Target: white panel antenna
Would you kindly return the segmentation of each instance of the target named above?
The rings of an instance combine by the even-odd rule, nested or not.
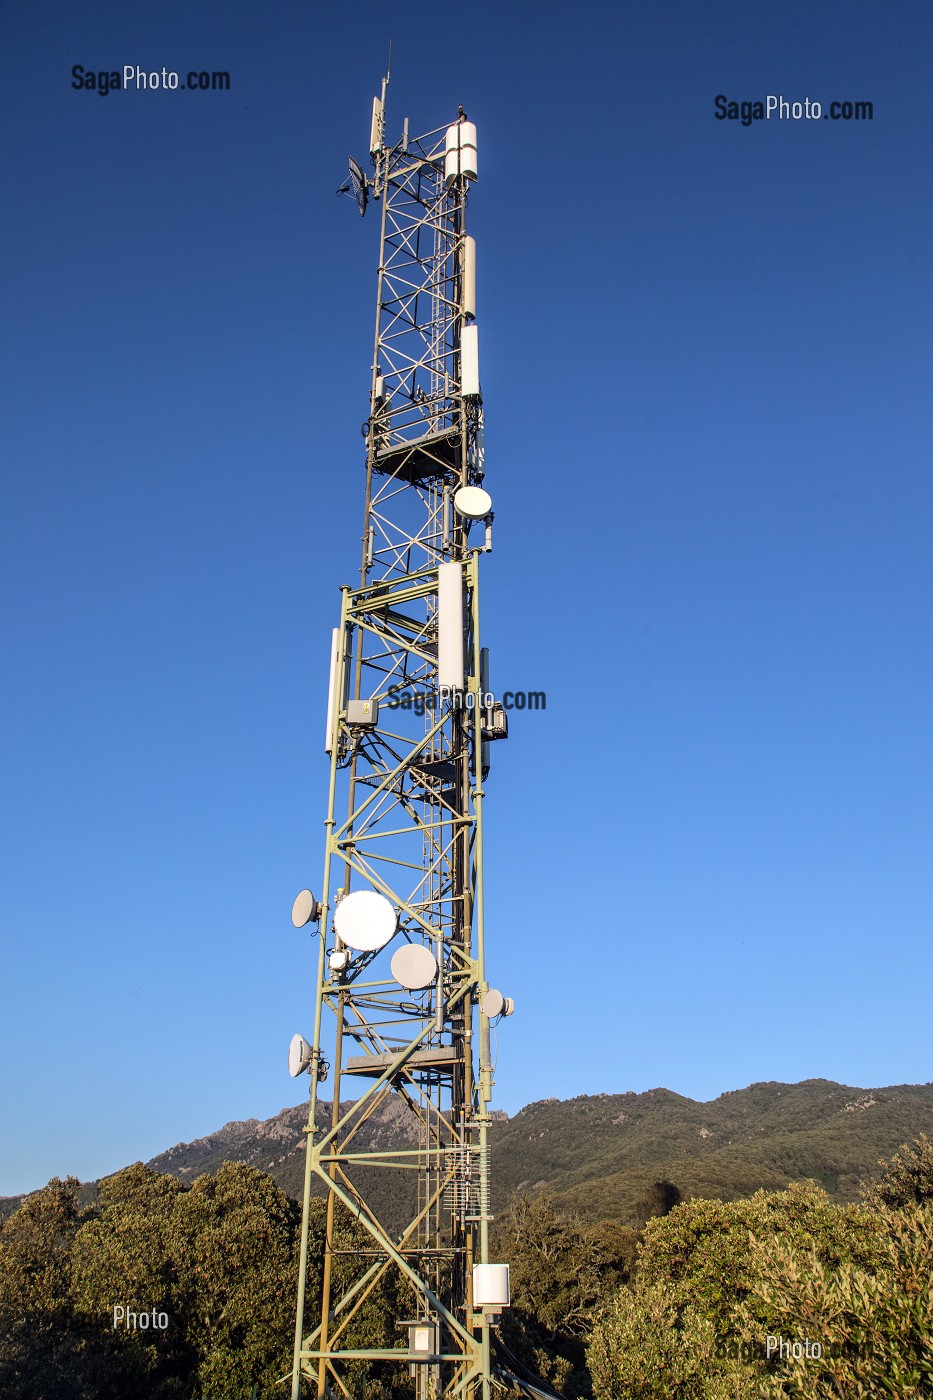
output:
[[[464,685],[464,636],[463,573],[461,564],[456,560],[440,564],[438,570],[438,684],[441,690],[460,691]]]
[[[370,143],[370,151],[373,156],[382,150],[384,142],[384,129],[385,123],[384,102],[378,97],[373,97],[373,105]]]
[[[462,327],[460,348],[461,358],[461,392],[466,399],[481,399],[478,344],[478,327],[473,323]]]

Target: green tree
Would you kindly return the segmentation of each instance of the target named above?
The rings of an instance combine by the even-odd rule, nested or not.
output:
[[[737,1356],[724,1354],[721,1337],[714,1321],[695,1306],[673,1300],[664,1284],[654,1283],[621,1288],[605,1309],[593,1331],[587,1353],[594,1395],[600,1400],[720,1400],[749,1400],[755,1393],[756,1371]]]
[[[81,1213],[77,1201],[78,1182],[57,1182],[29,1197],[0,1230],[0,1394],[7,1400],[196,1400],[251,1400],[254,1394],[266,1396],[289,1363],[293,1330],[299,1211],[268,1176],[248,1167],[229,1165],[188,1188],[139,1164],[102,1182],[98,1210]],[[137,1314],[167,1313],[169,1327],[132,1330],[114,1323],[115,1304]]]
[[[71,1266],[71,1291],[75,1313],[87,1326],[105,1334],[111,1348],[134,1354],[139,1392],[166,1398],[186,1395],[196,1358],[188,1341],[176,1257],[174,1214],[185,1190],[177,1180],[138,1163],[104,1180],[100,1185],[97,1215],[83,1223],[73,1240]],[[130,1328],[126,1314],[147,1315],[165,1314],[167,1327]]]
[[[177,1282],[177,1304],[187,1343],[197,1355],[197,1380],[204,1396],[248,1400],[256,1386],[260,1394],[268,1393],[289,1364],[293,1329],[300,1211],[267,1174],[242,1164],[225,1164],[214,1176],[204,1175],[176,1198],[172,1209],[170,1251]]]
[[[865,1195],[868,1202],[878,1208],[900,1209],[913,1205],[933,1201],[933,1145],[924,1133],[912,1144],[907,1144],[887,1162],[881,1162],[882,1176],[876,1183],[866,1189]]]
[[[70,1249],[81,1222],[78,1200],[79,1183],[74,1177],[62,1181],[55,1178],[43,1189],[28,1196],[19,1208],[3,1225],[0,1236],[0,1306],[39,1315],[56,1313],[68,1295],[70,1283]]]
[[[795,1251],[785,1242],[754,1241],[752,1251],[760,1281],[753,1309],[747,1300],[737,1310],[737,1329],[747,1339],[760,1339],[760,1313],[767,1312],[772,1337],[790,1343],[784,1351],[779,1345],[766,1365],[767,1379],[760,1393],[767,1397],[795,1395],[811,1400],[834,1400],[838,1397],[888,1397],[892,1400],[916,1400],[933,1395],[933,1204],[885,1214],[879,1218],[881,1241],[879,1255],[870,1269],[851,1262],[830,1265],[813,1251]],[[820,1356],[814,1355],[812,1341],[819,1343]]]
[[[501,1333],[503,1341],[523,1364],[570,1398],[589,1394],[590,1386],[585,1357],[586,1339],[597,1312],[632,1270],[637,1236],[631,1228],[605,1221],[590,1224],[564,1212],[547,1196],[521,1197],[497,1221],[493,1244],[496,1254],[510,1263],[511,1305],[503,1314]]]
[[[831,1271],[847,1264],[870,1273],[880,1268],[884,1255],[884,1230],[876,1213],[864,1206],[834,1206],[824,1192],[811,1183],[734,1202],[692,1200],[647,1224],[640,1247],[633,1287],[621,1290],[605,1309],[593,1330],[587,1355],[598,1400],[639,1400],[643,1397],[679,1396],[716,1400],[728,1395],[753,1396],[766,1379],[765,1340],[785,1318],[782,1301],[765,1286],[771,1259],[781,1249],[788,1257],[814,1259]]]
[[[6,1400],[123,1400],[129,1395],[145,1400],[147,1394],[145,1357],[107,1334],[97,1322],[90,1322],[74,1307],[72,1289],[72,1250],[84,1218],[78,1204],[79,1183],[71,1177],[63,1182],[55,1178],[46,1188],[30,1195],[0,1229],[0,1392]]]

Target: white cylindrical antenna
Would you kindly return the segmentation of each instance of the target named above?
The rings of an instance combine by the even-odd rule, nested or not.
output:
[[[476,124],[466,121],[459,121],[447,129],[445,141],[445,178],[448,185],[460,176],[470,179],[477,179],[477,145]]]
[[[339,650],[339,627],[332,630],[332,640],[330,662],[325,743],[325,751],[329,756],[333,750],[333,742],[336,696],[336,674]]]
[[[445,484],[443,492],[442,513],[442,545],[445,552],[450,546],[450,527],[451,523],[450,506],[450,492],[449,485]]]
[[[470,236],[465,236],[462,247],[461,257],[462,261],[462,312],[464,316],[473,319],[476,315],[476,243],[474,238]]]
[[[403,126],[403,133],[401,147],[403,153],[407,153],[409,144],[409,118],[405,116]]]
[[[475,323],[463,327],[461,331],[460,347],[461,365],[461,395],[466,398],[481,399],[478,351],[478,328]]]
[[[438,565],[438,684],[440,689],[446,691],[462,691],[464,686],[463,574],[461,564],[455,560]]]
[[[375,538],[375,526],[371,524],[368,534],[367,545],[367,569],[371,569],[373,565]]]
[[[510,1272],[508,1264],[478,1264],[473,1266],[472,1276],[473,1282],[473,1302],[475,1307],[492,1312],[499,1312],[510,1305]]]

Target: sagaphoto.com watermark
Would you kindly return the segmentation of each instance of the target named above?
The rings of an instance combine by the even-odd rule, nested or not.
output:
[[[737,100],[720,93],[713,101],[715,120],[737,122],[748,128],[756,121],[784,120],[795,121],[874,121],[874,103],[867,100],[835,100],[825,103],[806,97],[800,100],[786,98],[783,94],[769,94],[762,100]]]
[[[437,690],[418,691],[407,688],[389,693],[385,700],[386,708],[393,710],[413,711],[416,715],[421,716],[438,708],[448,706],[456,710],[490,710],[500,703],[504,711],[547,710],[547,696],[544,690],[507,690],[502,693],[501,700],[490,692],[480,693],[476,698],[472,693],[442,686]]]
[[[75,91],[94,92],[103,97],[113,92],[207,92],[230,91],[232,75],[226,70],[192,70],[182,73],[164,66],[157,69],[144,68],[137,64],[126,64],[120,69],[90,69],[76,63],[71,70],[71,86]]]

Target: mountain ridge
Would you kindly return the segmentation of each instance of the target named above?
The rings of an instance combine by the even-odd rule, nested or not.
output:
[[[734,1199],[760,1188],[780,1189],[793,1180],[815,1179],[840,1201],[856,1197],[860,1181],[873,1173],[879,1160],[922,1132],[933,1133],[933,1085],[899,1085],[868,1089],[812,1078],[793,1084],[765,1080],[707,1101],[691,1100],[667,1090],[580,1097],[564,1101],[540,1101],[521,1110],[495,1135],[493,1189],[499,1204],[518,1192],[546,1188],[567,1206],[591,1217],[630,1217],[654,1171],[674,1181],[685,1194]]]
[[[635,1219],[643,1191],[660,1177],[674,1181],[685,1195],[738,1199],[760,1189],[780,1189],[794,1181],[815,1178],[837,1201],[852,1200],[879,1162],[924,1131],[933,1137],[933,1083],[861,1088],[814,1077],[794,1084],[762,1080],[707,1101],[691,1099],[665,1088],[536,1100],[510,1117],[499,1111],[491,1128],[493,1208],[499,1212],[518,1194],[546,1191],[560,1204],[588,1218]],[[188,1183],[228,1161],[244,1162],[270,1174],[289,1195],[301,1199],[308,1102],[287,1106],[271,1118],[234,1120],[190,1143],[179,1143],[149,1160],[148,1165]],[[417,1123],[401,1100],[391,1095],[356,1135],[360,1151],[417,1144]],[[407,1217],[398,1174],[369,1167],[360,1184],[391,1222]],[[8,1216],[24,1196],[0,1198],[0,1217]],[[331,1103],[318,1103],[318,1125],[330,1122]],[[96,1182],[85,1188],[93,1200]]]

